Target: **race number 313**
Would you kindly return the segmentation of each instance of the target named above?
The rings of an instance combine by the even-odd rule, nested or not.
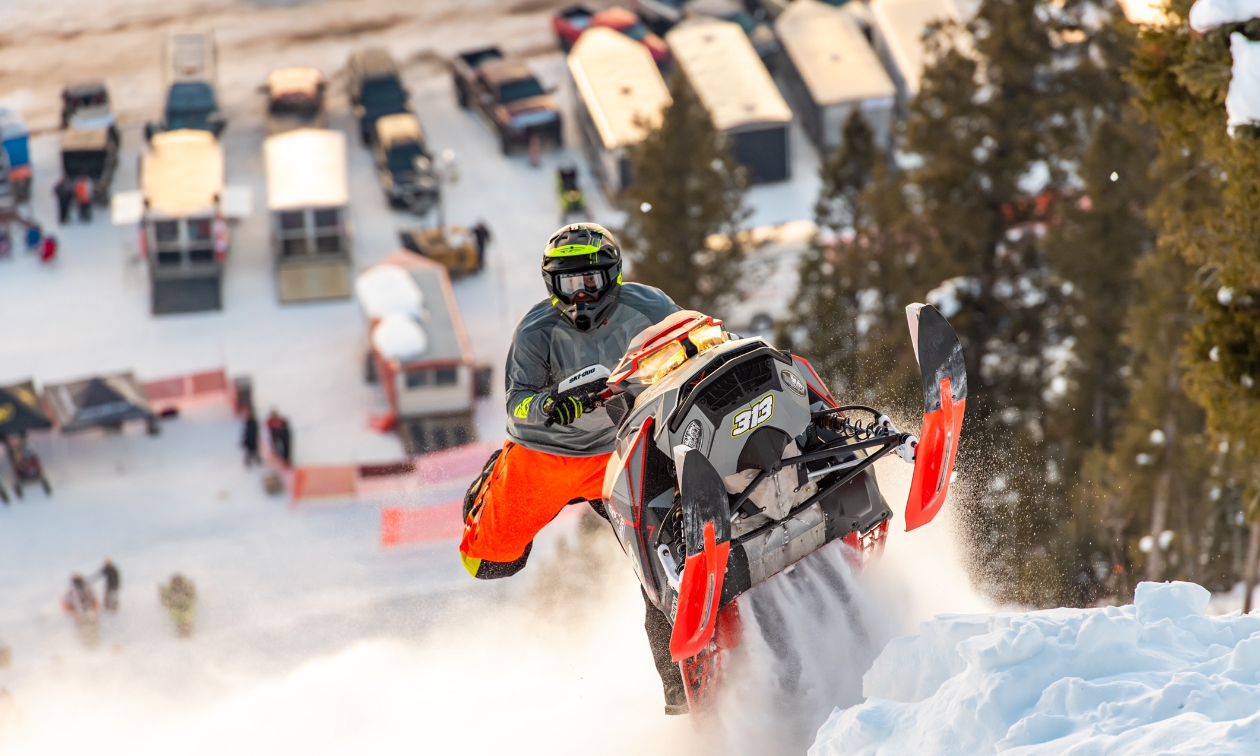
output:
[[[769,420],[773,413],[774,407],[774,394],[767,394],[749,409],[743,411],[734,416],[733,423],[732,436],[739,436],[752,430]]]

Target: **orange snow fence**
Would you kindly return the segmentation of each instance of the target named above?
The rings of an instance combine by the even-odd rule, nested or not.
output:
[[[167,410],[174,409],[179,410],[190,404],[217,399],[229,399],[229,382],[224,369],[217,369],[143,382],[143,389],[155,413],[160,414]]]
[[[336,498],[353,496],[356,492],[356,467],[348,465],[339,466],[304,466],[296,469],[293,476],[292,495],[294,501],[311,498]]]
[[[463,532],[462,513],[462,499],[441,504],[422,507],[386,507],[381,510],[380,543],[385,547],[445,540],[459,539]]]

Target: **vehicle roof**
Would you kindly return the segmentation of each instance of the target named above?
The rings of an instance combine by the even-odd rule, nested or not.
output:
[[[67,129],[62,133],[61,148],[63,152],[104,150],[110,140],[110,131],[108,127],[87,128],[79,127],[72,127]]]
[[[141,161],[140,184],[145,196],[149,211],[172,217],[182,217],[214,210],[224,186],[224,161],[222,149],[213,135],[206,131],[182,129],[155,134],[150,141],[150,148]]]
[[[612,29],[598,27],[587,30],[577,41],[568,57],[568,65],[578,91],[597,129],[606,150],[637,143],[647,134],[644,126],[654,126],[659,123],[661,111],[671,102],[668,88],[648,49],[641,44]]]
[[[851,17],[842,11],[816,0],[797,0],[788,6],[776,21],[775,28],[784,52],[800,75],[814,102],[820,106],[895,97],[895,86],[864,36]]]
[[[376,46],[361,49],[354,51],[351,56],[351,66],[359,68],[358,75],[367,78],[371,78],[397,75],[399,71],[397,64],[386,48]]]
[[[403,251],[394,251],[377,266],[370,268],[361,275],[366,275],[378,267],[396,267],[406,272],[411,278],[419,292],[424,314],[420,322],[427,341],[427,347],[422,355],[410,362],[453,361],[471,364],[473,360],[471,347],[446,269],[440,264],[419,255]],[[373,303],[362,301],[363,292],[356,286],[365,314],[373,311]]]
[[[288,67],[274,70],[267,76],[267,85],[269,97],[276,98],[291,94],[302,94],[312,96],[316,95],[324,82],[323,74],[317,69],[309,67]]]
[[[641,22],[640,18],[632,11],[620,6],[613,6],[593,14],[592,23],[618,29],[627,28]]]
[[[423,130],[417,117],[411,113],[399,113],[378,118],[375,124],[376,134],[382,146],[386,148],[396,142],[424,142]]]
[[[94,80],[89,81],[76,82],[68,85],[63,89],[63,96],[68,97],[78,97],[108,92],[104,81]]]
[[[961,21],[961,14],[952,0],[872,0],[871,9],[877,30],[884,40],[893,61],[906,84],[910,96],[918,94],[925,64],[925,53],[923,36],[929,24],[939,20]]]
[[[266,175],[268,208],[273,211],[309,207],[341,207],[349,203],[346,136],[339,130],[304,128],[273,135],[264,140],[263,149]]]
[[[743,29],[737,23],[716,19],[704,18],[686,21],[673,28],[666,37],[675,59],[708,112],[717,130],[726,131],[756,124],[779,123],[786,124],[792,120],[792,113]]]
[[[522,60],[511,58],[499,58],[485,61],[478,66],[478,70],[489,84],[496,85],[510,81],[535,78],[526,64]]]

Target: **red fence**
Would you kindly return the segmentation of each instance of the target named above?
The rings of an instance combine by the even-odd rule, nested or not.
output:
[[[143,382],[143,389],[155,413],[161,414],[165,411],[181,409],[191,404],[219,400],[225,400],[232,404],[232,386],[223,369],[217,369]]]

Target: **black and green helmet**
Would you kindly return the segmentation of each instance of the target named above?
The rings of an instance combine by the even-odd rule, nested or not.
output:
[[[550,237],[544,252],[542,274],[553,303],[579,331],[593,330],[603,324],[619,299],[622,276],[621,250],[615,238],[606,228],[594,223],[576,223],[563,227]]]

